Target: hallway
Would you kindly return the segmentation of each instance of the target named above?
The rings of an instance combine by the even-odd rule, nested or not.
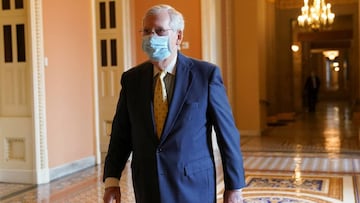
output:
[[[260,137],[241,136],[241,142],[246,174],[246,179],[248,186],[243,193],[247,203],[254,202],[260,202],[325,203],[359,203],[360,183],[360,121],[352,120],[350,106],[344,102],[321,103],[315,113],[305,113],[297,115],[295,121],[284,122],[283,125],[272,126]],[[102,166],[96,166],[66,177],[59,179],[47,184],[37,186],[31,185],[0,183],[0,202],[8,203],[21,202],[102,202],[103,186],[101,182]],[[131,182],[131,176],[128,165],[121,181],[122,189],[122,198],[124,203],[134,203]],[[222,202],[223,187],[222,183],[222,174],[218,172],[218,203]],[[216,168],[221,172],[221,164]],[[217,163],[221,162],[217,159]]]
[[[305,112],[296,116],[295,122],[284,122],[285,125],[280,125],[275,127],[271,127],[260,137],[242,137],[242,151],[283,152],[312,153],[326,153],[331,155],[355,153],[360,153],[360,136],[359,134],[360,120],[352,120],[352,114],[351,107],[348,102],[342,101],[330,102],[320,102],[315,113]]]

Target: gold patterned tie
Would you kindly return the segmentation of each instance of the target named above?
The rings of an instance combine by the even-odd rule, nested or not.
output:
[[[155,123],[157,131],[157,135],[159,139],[160,138],[162,133],[163,127],[167,116],[168,110],[168,103],[167,98],[166,89],[164,81],[164,78],[166,74],[166,71],[162,71],[157,78],[154,93],[154,111]]]

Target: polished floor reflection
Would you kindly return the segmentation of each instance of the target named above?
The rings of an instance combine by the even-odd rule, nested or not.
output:
[[[247,187],[244,191],[245,202],[298,203],[360,203],[359,197],[360,191],[360,141],[359,137],[360,121],[352,119],[351,107],[345,102],[323,102],[319,106],[316,113],[303,113],[296,116],[294,121],[283,121],[279,125],[271,126],[261,137],[241,136],[241,142],[246,172]],[[17,184],[0,183],[0,202],[83,202],[102,202],[103,187],[101,180],[102,166],[100,165],[40,186]],[[123,203],[128,203],[134,202],[130,171],[128,165],[121,181]],[[217,178],[218,202],[222,202],[222,195],[223,189],[221,168],[219,156],[216,156],[218,174]]]
[[[346,102],[323,102],[318,105],[317,112],[311,113],[303,113],[296,116],[295,121],[283,122],[285,125],[278,125],[274,127],[270,127],[261,137],[242,137],[242,149],[246,151],[263,151],[298,152],[305,152],[326,153],[335,155],[341,153],[341,154],[354,153],[360,153],[359,120],[352,119],[351,105]]]

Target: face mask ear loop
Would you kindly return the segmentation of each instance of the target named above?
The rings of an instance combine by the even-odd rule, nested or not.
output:
[[[170,37],[168,37],[168,43],[167,41],[168,49],[170,52],[171,54],[172,52],[172,51],[170,43]]]

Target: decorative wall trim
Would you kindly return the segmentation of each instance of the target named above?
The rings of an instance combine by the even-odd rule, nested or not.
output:
[[[222,33],[223,29],[221,23],[221,0],[201,0],[201,28],[202,34],[201,38],[202,40],[202,59],[213,63],[218,65],[221,69],[223,68],[222,57]]]
[[[0,172],[0,180],[3,182],[15,183],[32,184],[34,183],[34,178],[33,180],[34,175],[33,171],[29,170],[8,169],[7,169],[1,169]]]
[[[300,11],[300,9],[303,5],[304,4],[303,1],[295,0],[276,0],[276,6],[281,9],[299,9],[299,13]],[[358,0],[332,0],[329,2],[333,5],[354,4],[358,3]]]
[[[124,71],[129,69],[134,66],[132,65],[133,59],[135,55],[135,50],[132,46],[131,42],[135,40],[135,37],[132,32],[133,29],[130,27],[134,26],[131,22],[130,18],[131,14],[131,5],[130,0],[123,0],[121,1],[122,5],[121,7],[122,9],[120,13],[121,15],[122,13],[122,23],[123,27],[122,29],[124,34],[122,35],[124,36],[123,41],[123,52],[124,54],[123,59],[123,63]]]
[[[53,168],[50,169],[50,179],[51,181],[64,176],[72,174],[87,168],[90,167],[94,166],[96,162],[96,160],[95,156],[92,156],[82,159],[60,166]]]
[[[38,184],[42,183],[49,182],[56,179],[82,170],[95,165],[95,156],[91,156],[80,160],[50,169],[50,173],[48,169],[40,170],[33,170],[35,171],[30,170],[4,169],[0,170],[0,180],[3,182],[19,183],[28,184]],[[39,183],[34,182],[34,177],[37,177],[37,182]],[[50,176],[50,179],[45,178]]]
[[[232,28],[233,22],[232,15],[232,1],[222,1],[222,5],[221,6],[223,15],[222,16],[222,23],[224,27],[224,33],[222,38],[223,42],[223,48],[222,53],[224,53],[223,56],[223,64],[226,68],[225,71],[226,79],[225,84],[227,84],[227,92],[229,99],[230,105],[234,108],[235,103],[234,92],[235,91],[233,85],[233,66],[233,56],[232,58],[233,50]]]
[[[21,137],[5,137],[5,142],[4,146],[5,158],[6,161],[18,161],[25,162],[26,160],[26,155],[25,157],[26,151],[26,147],[25,138]]]
[[[29,2],[30,10],[29,14],[30,24],[31,46],[32,72],[33,104],[34,137],[34,163],[35,167],[34,170],[35,176],[34,183],[38,184],[45,183],[49,183],[48,170],[48,157],[47,142],[46,113],[46,109],[45,84],[44,61],[43,25],[42,4],[42,0],[34,0]]]
[[[96,39],[97,41],[96,34],[96,17],[95,4],[96,4],[95,0],[92,0],[91,6],[92,10],[92,35],[93,61],[93,81],[94,88],[93,86],[94,94],[93,98],[94,104],[94,121],[95,139],[96,159],[96,163],[99,164],[101,163],[101,154],[100,143],[101,145],[100,136],[100,119],[99,100],[99,96],[98,85],[99,87],[98,80],[98,73],[97,66],[98,62],[97,60]]]

